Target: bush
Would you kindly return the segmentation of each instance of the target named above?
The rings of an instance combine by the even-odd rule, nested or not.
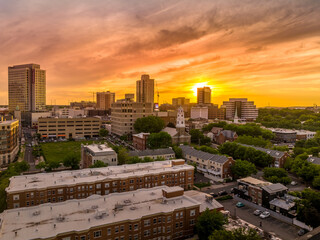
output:
[[[230,195],[224,195],[226,196],[222,196],[215,199],[218,201],[222,201],[232,199],[234,198]]]

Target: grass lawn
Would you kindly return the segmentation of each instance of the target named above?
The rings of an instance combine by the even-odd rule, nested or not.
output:
[[[81,155],[81,144],[86,144],[86,143],[90,144],[94,142],[92,141],[69,141],[67,142],[57,142],[45,143],[41,143],[41,145],[46,161],[49,162],[53,161],[62,162],[65,157],[70,153],[74,153],[79,156],[80,159]],[[102,142],[104,141],[98,141],[100,142],[98,143]]]

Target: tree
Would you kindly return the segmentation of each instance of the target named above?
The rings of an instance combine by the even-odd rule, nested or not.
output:
[[[129,159],[129,155],[126,148],[122,147],[120,147],[118,151],[118,163],[119,165],[126,164]]]
[[[183,158],[183,153],[181,148],[177,146],[173,146],[173,151],[175,152],[175,156],[178,160],[179,159]]]
[[[134,126],[135,131],[139,133],[142,132],[157,133],[161,131],[165,126],[165,122],[160,118],[155,116],[146,116],[148,117],[139,118],[135,121]]]
[[[196,229],[198,236],[200,240],[207,240],[214,230],[221,230],[225,227],[223,227],[227,222],[227,218],[221,213],[215,210],[211,211],[207,208],[197,219],[196,225]]]
[[[320,189],[320,176],[316,176],[313,181],[312,184],[314,188]]]
[[[107,137],[109,133],[108,130],[107,130],[103,128],[102,127],[99,131],[99,136],[102,137]]]
[[[191,129],[189,133],[190,133],[191,137],[191,142],[193,143],[198,144],[200,143],[200,139],[202,135],[203,136],[202,132],[198,129]]]
[[[264,168],[263,173],[264,173],[263,177],[267,180],[273,183],[281,183],[286,185],[290,183],[291,181],[291,180],[288,176],[288,174],[286,170],[282,168],[269,167],[265,167],[267,168]]]
[[[96,168],[107,167],[108,165],[108,164],[103,162],[99,160],[97,160],[94,164],[89,167],[92,168]]]
[[[175,124],[171,122],[170,121],[167,125],[167,127],[174,128],[175,128]]]
[[[234,165],[231,168],[232,173],[236,176],[239,177],[246,177],[251,175],[257,173],[257,170],[254,164],[245,160],[236,160]]]
[[[70,154],[66,156],[63,160],[63,165],[66,167],[71,167],[71,169],[76,170],[74,169],[79,169],[80,157],[75,154]]]
[[[254,229],[250,228],[246,229],[247,228],[237,228],[231,231],[223,230],[215,230],[209,238],[209,240],[262,240],[262,239],[259,235]]]
[[[172,145],[172,139],[170,135],[166,132],[160,132],[158,133],[151,133],[148,138],[147,140],[147,144],[149,148],[153,149],[162,148],[166,148]]]
[[[46,169],[47,168],[47,164],[43,161],[39,163],[34,167],[37,169]]]

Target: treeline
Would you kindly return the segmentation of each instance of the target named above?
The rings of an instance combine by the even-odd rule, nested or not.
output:
[[[254,123],[249,123],[242,125],[230,124],[226,124],[228,123],[221,121],[223,122],[215,123],[211,123],[202,128],[203,132],[209,131],[214,127],[220,127],[224,129],[225,130],[231,130],[237,133],[238,136],[242,136],[244,135],[248,136],[257,137],[261,136],[263,139],[270,140],[274,138],[276,136],[269,130],[261,128],[258,124]]]
[[[226,154],[236,159],[246,160],[260,167],[266,167],[273,163],[273,159],[271,156],[264,152],[255,149],[251,147],[249,147],[243,146],[233,142],[227,142],[225,143],[219,147],[219,152],[223,154]]]
[[[259,110],[259,115],[256,121],[267,127],[279,128],[294,129],[303,129],[312,131],[316,131],[320,130],[320,114],[314,112],[309,110],[289,109],[288,108],[282,109],[268,109],[264,108]]]
[[[11,163],[7,169],[1,172],[0,173],[0,212],[3,212],[6,208],[7,205],[6,200],[6,194],[5,190],[9,185],[9,179],[14,176],[20,175],[23,172],[28,171],[30,166],[29,165],[27,162],[23,161],[21,162],[19,162]]]

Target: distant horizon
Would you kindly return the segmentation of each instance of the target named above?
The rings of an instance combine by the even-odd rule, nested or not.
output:
[[[91,1],[79,0],[76,4],[71,1],[0,1],[0,27],[3,31],[0,36],[0,104],[8,103],[8,67],[32,62],[40,65],[47,73],[47,103],[66,104],[71,101],[92,100],[92,92],[111,91],[116,93],[116,98],[120,98],[127,92],[135,92],[135,83],[142,74],[149,74],[151,78],[156,80],[155,91],[160,90],[160,104],[166,102],[171,103],[172,97],[185,96],[195,102],[194,87],[203,84],[212,87],[212,102],[220,105],[229,98],[243,97],[255,102],[257,107],[269,107],[312,106],[320,102],[320,2],[312,0],[273,0],[260,2],[257,5],[255,0],[238,1],[232,0],[205,0],[200,3],[194,0],[174,1],[151,0],[113,1],[95,0]]]

